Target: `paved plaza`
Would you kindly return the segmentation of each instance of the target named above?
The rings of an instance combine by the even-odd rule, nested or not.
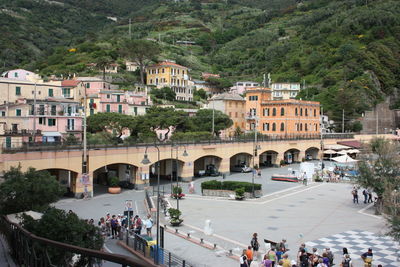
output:
[[[289,256],[294,259],[300,243],[306,243],[309,250],[313,247],[317,247],[319,251],[328,246],[332,248],[335,253],[335,262],[339,267],[339,262],[341,250],[344,245],[348,248],[353,257],[355,267],[362,266],[359,254],[371,246],[376,256],[376,262],[384,263],[384,266],[400,266],[397,257],[395,244],[383,237],[386,231],[385,222],[382,218],[373,214],[373,208],[364,204],[352,204],[352,184],[346,183],[313,183],[307,186],[295,183],[279,182],[270,180],[271,174],[279,173],[283,174],[288,173],[288,168],[297,169],[296,164],[283,168],[263,169],[261,178],[255,178],[255,183],[262,183],[264,196],[258,199],[239,201],[217,198],[200,196],[200,182],[216,178],[200,178],[195,180],[196,193],[187,195],[179,204],[185,224],[178,229],[183,233],[190,233],[193,238],[202,238],[211,244],[217,244],[217,250],[207,249],[169,233],[165,234],[165,245],[167,249],[196,266],[238,266],[238,262],[226,256],[230,249],[234,255],[239,255],[241,250],[249,244],[253,233],[257,231],[260,241],[264,239],[279,241],[285,237],[290,249]],[[146,212],[143,206],[144,193],[139,191],[125,191],[119,195],[101,195],[90,200],[76,200],[68,199],[57,202],[56,206],[67,210],[71,209],[83,218],[92,218],[97,219],[103,216],[108,212],[115,214],[123,213],[125,199],[134,199],[135,211],[144,216]],[[252,173],[242,174],[238,173],[226,177],[226,180],[242,180],[251,181]],[[213,235],[206,235],[203,231],[206,220],[211,220]],[[176,207],[176,200],[170,199],[171,206]],[[187,185],[183,184],[184,190],[187,194]],[[161,224],[166,223],[161,215]],[[261,245],[262,253],[266,250]],[[164,189],[171,187],[167,184]]]

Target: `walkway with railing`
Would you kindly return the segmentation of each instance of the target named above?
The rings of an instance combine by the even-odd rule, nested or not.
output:
[[[103,144],[88,144],[88,150],[95,150],[111,148],[136,147],[143,147],[152,145],[163,146],[171,146],[171,144],[197,145],[218,144],[243,143],[254,142],[254,136],[243,135],[243,136],[228,138],[218,138],[203,140],[182,140],[170,141],[170,140],[162,142],[158,141],[144,143],[142,142],[109,143]],[[83,150],[83,143],[72,144],[65,142],[39,143],[17,142],[13,142],[11,143],[3,143],[2,146],[3,153],[38,151],[70,150]],[[321,140],[321,134],[304,134],[282,135],[263,135],[259,134],[257,138],[258,142],[292,141],[307,140]],[[322,139],[353,139],[355,134],[349,133],[330,133],[328,134],[322,134]]]
[[[123,266],[140,267],[145,267],[149,265],[135,258],[126,257],[122,255],[109,253],[75,246],[36,236],[24,229],[19,225],[11,222],[5,217],[0,217],[0,233],[4,236],[10,250],[11,255],[17,265],[24,266],[31,266],[29,267],[41,266],[45,267],[49,266],[66,267],[79,265],[91,267],[100,266],[106,266],[108,262]]]

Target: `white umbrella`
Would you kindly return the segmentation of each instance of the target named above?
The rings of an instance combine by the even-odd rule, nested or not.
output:
[[[337,152],[337,154],[346,155],[348,152],[349,154],[349,152],[345,150],[340,150],[342,151]]]
[[[333,150],[329,149],[327,150],[326,151],[325,149],[324,154],[337,154],[337,152]]]
[[[352,150],[348,150],[347,153],[354,154],[360,153],[360,151],[356,149],[350,149]]]
[[[350,157],[351,156],[345,155],[341,155],[343,156],[338,156],[331,159],[339,163],[353,163],[358,161],[359,160],[355,160]]]

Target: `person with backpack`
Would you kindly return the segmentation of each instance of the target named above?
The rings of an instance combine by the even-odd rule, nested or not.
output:
[[[257,236],[259,235],[256,233],[254,233],[252,238],[250,244],[253,250],[253,256],[255,259],[258,255],[258,251],[260,246],[258,240]]]
[[[307,253],[304,248],[302,248],[300,249],[299,260],[299,266],[302,267],[308,267],[309,265],[309,258],[307,254]]]
[[[331,248],[326,248],[326,253],[329,260],[329,266],[333,266],[334,255],[333,254],[331,250],[329,249]]]
[[[276,262],[277,262],[277,258],[276,254],[275,249],[273,246],[267,253],[268,258],[270,259],[272,263],[272,267],[274,267]]]
[[[141,219],[138,215],[135,215],[134,222],[134,233],[138,235],[142,234],[141,233],[142,227],[143,227],[143,223]]]
[[[344,267],[353,267],[352,261],[349,254],[345,254],[344,259],[343,258],[341,265],[339,266]]]
[[[249,267],[248,260],[246,254],[246,249],[243,249],[242,254],[239,259],[240,265],[240,267]]]

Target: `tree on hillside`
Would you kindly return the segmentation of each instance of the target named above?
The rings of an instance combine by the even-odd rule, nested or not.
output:
[[[196,132],[205,132],[203,131],[212,132],[212,121],[213,113],[212,109],[200,109],[196,114],[196,115],[190,118],[190,127],[189,131]],[[220,131],[230,127],[233,125],[233,121],[229,117],[229,116],[218,110],[214,110],[214,133],[217,137],[219,135]]]
[[[161,52],[159,46],[154,42],[146,40],[125,40],[122,44],[121,50],[121,54],[125,57],[135,62],[139,66],[141,81],[142,85],[145,83],[144,76],[145,68],[151,60],[155,59]]]
[[[204,89],[200,88],[202,89],[194,89],[193,94],[193,96],[195,101],[206,100],[207,98],[207,93]]]
[[[97,58],[96,57],[95,63],[97,68],[98,68],[102,71],[103,79],[104,80],[105,80],[105,76],[106,68],[110,66],[113,62],[112,58],[108,56],[102,56]]]
[[[358,184],[363,187],[372,189],[378,196],[376,208],[376,213],[384,213],[387,219],[390,230],[389,234],[398,240],[400,240],[400,211],[399,207],[400,203],[400,168],[399,145],[389,140],[382,138],[377,138],[372,140],[366,148],[366,152],[362,156],[362,160],[359,164],[359,174],[356,179]]]
[[[169,87],[164,87],[160,89],[154,88],[151,90],[150,94],[159,99],[162,99],[170,101],[174,101],[176,98],[176,93]]]
[[[23,226],[25,229],[38,236],[65,243],[81,247],[92,249],[99,250],[103,247],[104,239],[103,239],[99,228],[86,222],[78,217],[75,213],[70,212],[68,213],[63,210],[53,208],[49,208],[42,215],[41,219],[35,221],[32,217],[25,215],[23,217]],[[54,266],[64,266],[66,262],[70,262],[74,254],[65,252],[61,250],[48,248],[47,250],[49,258]],[[89,257],[80,257],[78,262],[73,266],[88,266]]]
[[[119,113],[111,112],[103,112],[92,115],[87,118],[88,131],[92,133],[100,132],[102,131],[107,132],[109,131],[114,133],[118,139],[122,136],[124,129],[131,129],[131,124],[134,117],[129,115]]]
[[[215,87],[219,89],[224,89],[228,88],[232,86],[232,83],[228,80],[224,78],[209,77],[207,80],[207,81],[210,85]]]
[[[28,169],[24,174],[21,170],[21,166],[17,168],[13,167],[4,174],[5,181],[0,186],[0,213],[5,214],[16,213],[25,211],[41,209],[42,207],[55,201],[65,192],[65,188],[61,186],[54,176],[52,176],[46,171],[37,171],[32,168]]]

